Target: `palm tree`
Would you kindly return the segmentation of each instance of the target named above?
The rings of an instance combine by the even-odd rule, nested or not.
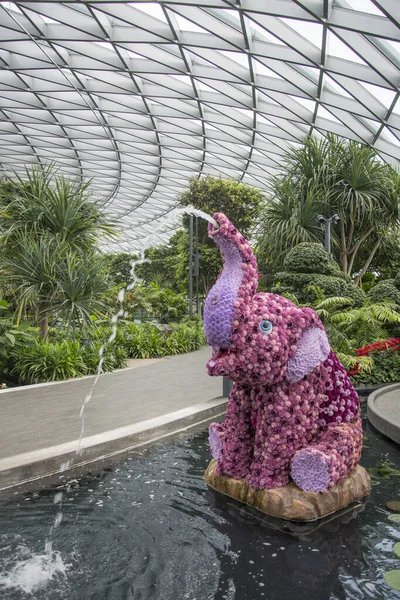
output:
[[[48,332],[48,320],[51,301],[56,289],[56,281],[57,264],[61,257],[63,249],[55,240],[44,235],[35,239],[29,233],[19,232],[14,232],[11,252],[9,248],[1,257],[1,263],[0,274],[3,281],[13,287],[18,300],[19,308],[19,317],[26,308],[33,305],[36,309],[41,339],[45,339]]]
[[[282,266],[286,254],[294,247],[302,242],[322,242],[322,235],[320,226],[317,222],[318,202],[311,187],[304,200],[300,202],[297,186],[290,176],[286,176],[275,179],[274,188],[274,197],[272,201],[268,202],[262,212],[258,234],[258,253],[269,257],[273,256],[277,266]]]
[[[42,168],[34,164],[30,170],[26,167],[25,178],[15,174],[15,180],[7,181],[2,184],[7,193],[0,193],[0,229],[2,233],[2,240],[6,247],[12,248],[15,237],[18,233],[27,232],[36,238],[46,232],[48,239],[52,237],[60,243],[66,243],[71,249],[76,248],[83,250],[92,247],[100,237],[116,237],[116,224],[109,219],[102,209],[100,204],[90,199],[89,191],[90,181],[82,182],[78,179],[72,180],[58,175],[53,165]]]
[[[0,273],[4,281],[14,287],[19,299],[19,313],[31,305],[36,309],[40,338],[44,339],[48,336],[49,318],[59,318],[67,324],[67,332],[71,326],[74,332],[76,327],[92,322],[90,318],[93,312],[104,312],[105,306],[98,298],[107,291],[106,278],[102,270],[99,257],[92,253],[83,255],[72,252],[65,243],[61,244],[51,237],[43,236],[35,239],[28,233],[17,233],[15,239],[18,243],[18,251],[13,254],[7,253],[2,259]]]
[[[273,180],[273,195],[262,212],[260,221],[259,242],[261,248],[275,257],[277,264],[281,263],[285,252],[298,243],[305,241],[322,241],[322,234],[315,221],[318,214],[331,215],[338,212],[340,219],[339,224],[333,232],[333,247],[340,260],[342,270],[349,275],[356,274],[357,284],[370,265],[382,241],[399,223],[400,175],[389,166],[381,162],[373,149],[354,141],[347,141],[331,135],[319,141],[312,137],[307,138],[302,147],[293,149],[286,154],[286,172]],[[361,264],[358,258],[361,249],[365,249],[373,236],[374,240]]]
[[[0,271],[5,282],[14,286],[18,295],[19,315],[27,305],[34,305],[39,323],[40,338],[45,339],[48,333],[49,317],[57,315],[66,319],[70,325],[87,320],[89,311],[101,308],[94,295],[102,290],[100,270],[94,252],[95,243],[103,236],[116,236],[116,225],[108,219],[99,205],[89,199],[88,188],[89,182],[83,183],[57,175],[54,165],[41,169],[37,165],[26,171],[26,179],[19,177],[0,188],[0,224],[2,251],[0,259]]]
[[[72,326],[74,339],[76,327],[82,328],[84,326],[92,323],[91,317],[93,313],[104,314],[107,309],[105,303],[99,299],[104,296],[107,289],[107,284],[101,261],[96,254],[86,254],[82,257],[68,251],[63,260],[57,265],[56,278],[56,288],[50,306],[49,314],[67,323],[67,336]]]

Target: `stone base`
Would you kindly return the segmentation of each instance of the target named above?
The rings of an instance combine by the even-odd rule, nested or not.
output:
[[[256,508],[265,514],[287,520],[307,522],[317,520],[336,512],[360,500],[369,494],[371,487],[370,477],[365,469],[359,465],[348,477],[332,487],[328,492],[307,492],[300,489],[292,482],[283,487],[264,490],[260,490],[250,487],[246,479],[237,480],[227,476],[221,476],[217,474],[217,459],[212,459],[204,475],[205,481],[210,487],[219,492]]]

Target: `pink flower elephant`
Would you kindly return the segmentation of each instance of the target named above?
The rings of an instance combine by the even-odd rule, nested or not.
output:
[[[269,293],[257,293],[258,273],[256,260],[248,242],[221,212],[213,215],[220,226],[216,229],[209,224],[209,234],[221,249],[224,267],[217,281],[206,298],[204,316],[206,337],[213,350],[212,357],[207,366],[210,375],[227,377],[234,381],[224,423],[210,425],[210,445],[213,456],[219,460],[218,472],[239,479],[246,477],[252,487],[260,489],[272,488],[287,485],[290,476],[301,489],[309,491],[323,492],[348,475],[358,463],[362,447],[362,430],[358,397],[346,372],[331,349],[323,326],[316,313],[311,308],[300,308],[285,298]]]

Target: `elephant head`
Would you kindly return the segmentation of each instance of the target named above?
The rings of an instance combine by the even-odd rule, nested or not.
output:
[[[298,381],[311,372],[328,357],[330,348],[323,326],[316,313],[311,308],[300,308],[285,298],[271,293],[257,293],[258,273],[256,260],[248,242],[221,212],[213,215],[219,226],[209,225],[209,234],[221,249],[224,267],[206,299],[204,313],[204,327],[207,340],[213,349],[212,359],[206,364],[210,375],[222,375],[242,384],[268,386],[286,380],[290,382]]]

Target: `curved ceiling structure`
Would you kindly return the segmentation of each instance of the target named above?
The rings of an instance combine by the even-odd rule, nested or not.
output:
[[[94,194],[103,199],[111,215],[123,223],[126,237],[110,249],[134,250],[137,239],[151,231],[155,220],[175,206],[177,197],[185,189],[189,177],[209,174],[234,178],[265,189],[271,175],[280,169],[283,154],[290,145],[297,144],[311,131],[321,134],[331,132],[370,144],[378,150],[384,160],[397,163],[400,156],[400,1],[394,0],[160,0],[156,2],[85,1],[43,2],[0,2],[0,168],[6,173],[23,171],[26,164],[56,161],[65,174],[93,179]]]

